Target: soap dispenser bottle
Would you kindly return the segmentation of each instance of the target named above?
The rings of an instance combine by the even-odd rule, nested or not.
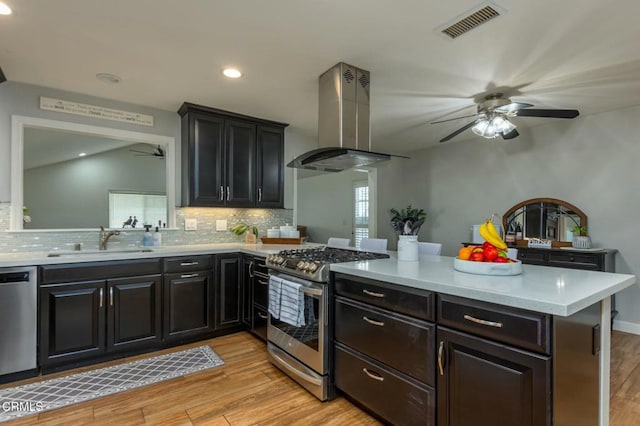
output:
[[[143,246],[152,246],[153,244],[153,239],[152,235],[150,231],[151,225],[144,225],[145,229],[145,231],[143,235],[143,240],[142,242]]]
[[[155,233],[153,233],[153,246],[158,247],[162,246],[161,245],[161,235],[163,235],[159,232],[159,228],[157,225],[155,228]]]

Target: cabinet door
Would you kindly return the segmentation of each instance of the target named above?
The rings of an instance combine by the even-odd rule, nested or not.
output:
[[[240,207],[251,207],[255,206],[255,166],[256,144],[256,125],[247,122],[227,120],[225,123],[226,152],[225,156],[226,160],[226,193],[225,197],[227,206]]]
[[[108,307],[107,312],[107,350],[113,350],[126,349],[134,347],[147,347],[161,341],[161,318],[160,314],[161,292],[161,275],[107,280]]]
[[[191,337],[205,334],[213,330],[213,286],[212,273],[208,271],[166,274],[164,279],[163,304],[163,336],[165,340],[178,340],[182,338]]]
[[[40,292],[40,362],[42,366],[98,355],[105,352],[105,281],[91,281],[41,287]]]
[[[253,300],[252,289],[253,271],[255,263],[253,257],[247,256],[243,256],[242,283],[241,293],[242,305],[242,323],[249,329],[251,329],[253,325]]]
[[[182,165],[182,197],[184,206],[223,206],[225,202],[224,135],[224,120],[214,116],[196,113],[189,113],[183,117],[182,126],[183,130]]]
[[[257,206],[264,208],[283,208],[284,202],[284,129],[280,127],[272,127],[259,125],[257,128],[257,159],[256,166],[257,180],[256,184],[257,188]]]
[[[438,326],[437,334],[438,352],[437,398],[438,402],[438,426],[459,426],[474,425],[478,426],[515,425],[537,426],[551,424],[550,413],[550,371],[551,363],[549,357],[538,355]]]
[[[240,324],[241,311],[240,294],[240,285],[241,271],[240,269],[241,255],[237,254],[217,255],[218,280],[216,280],[215,317],[216,317],[215,326],[216,330],[235,326]]]

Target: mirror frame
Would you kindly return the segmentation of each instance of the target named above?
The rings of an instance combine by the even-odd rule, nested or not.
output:
[[[23,181],[24,131],[25,127],[32,127],[65,131],[125,140],[138,143],[145,143],[155,146],[164,145],[166,154],[165,163],[167,206],[167,228],[175,228],[175,179],[176,175],[175,166],[175,138],[167,136],[76,123],[16,115],[12,115],[11,165],[11,200],[10,231],[37,232],[96,231],[92,228],[66,229],[23,229]]]
[[[587,216],[582,210],[567,202],[559,199],[551,198],[533,198],[521,202],[515,205],[505,212],[502,218],[503,229],[507,229],[507,218],[518,210],[531,204],[536,205],[540,205],[540,203],[554,204],[565,207],[574,212],[580,219],[580,225],[588,229],[587,224]],[[552,240],[552,247],[566,246],[570,246],[571,242],[560,241]]]

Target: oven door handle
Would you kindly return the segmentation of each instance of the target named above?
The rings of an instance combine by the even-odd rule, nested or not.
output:
[[[323,290],[310,287],[301,287],[301,291],[306,294],[317,296],[322,296],[323,294]]]
[[[283,367],[296,376],[314,385],[318,386],[322,386],[322,380],[313,377],[292,367],[282,358],[276,354],[274,350],[270,351],[271,356],[277,360],[280,364]]]

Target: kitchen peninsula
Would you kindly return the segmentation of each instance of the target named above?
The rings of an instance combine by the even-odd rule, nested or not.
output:
[[[428,256],[417,262],[402,262],[392,259],[331,265],[336,297],[335,348],[335,381],[338,388],[379,416],[393,423],[408,421],[408,416],[427,417],[427,424],[450,425],[475,424],[586,425],[609,425],[610,296],[634,284],[637,277],[630,275],[524,265],[524,274],[513,276],[494,276],[474,275],[454,270],[452,257]],[[402,358],[414,351],[421,351],[424,367],[408,366]],[[429,349],[414,347],[409,340],[427,342]],[[401,343],[404,354],[393,353]],[[393,299],[405,302],[400,304],[388,303]]]

